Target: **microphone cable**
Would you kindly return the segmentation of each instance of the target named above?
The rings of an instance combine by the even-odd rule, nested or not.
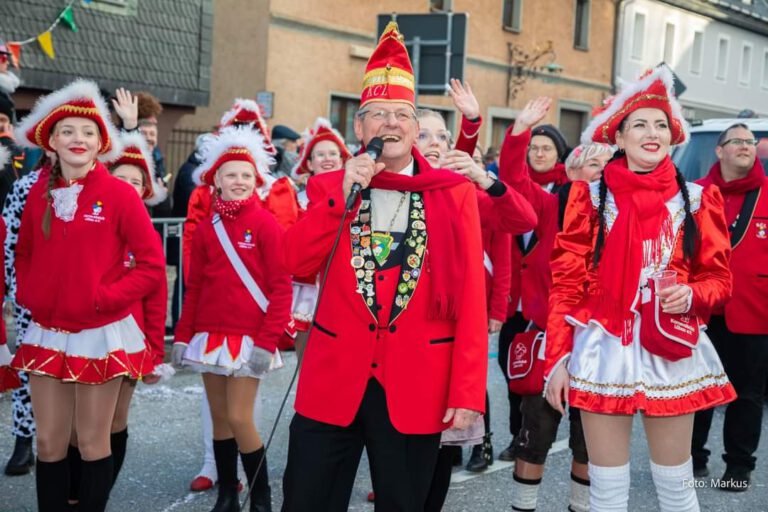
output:
[[[279,409],[268,438],[267,443],[263,445],[264,451],[260,460],[253,478],[248,484],[246,498],[240,506],[240,510],[244,510],[251,496],[251,490],[266,459],[266,455],[272,442],[283,411],[291,391],[297,378],[301,365],[301,360],[298,360],[288,387],[280,404]],[[318,296],[312,316],[312,320],[308,331],[307,340],[303,353],[305,354],[311,334],[314,328],[314,320],[318,310],[330,269],[331,264],[341,238],[347,215],[351,213],[354,204],[350,207],[346,207],[329,254],[328,258],[320,285],[318,289]]]

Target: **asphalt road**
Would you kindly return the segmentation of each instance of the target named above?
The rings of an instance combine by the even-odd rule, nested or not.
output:
[[[203,493],[193,493],[188,490],[189,482],[201,466],[202,458],[199,411],[202,387],[199,375],[183,370],[167,383],[151,386],[139,384],[132,405],[127,456],[123,470],[113,491],[109,507],[110,512],[136,511],[149,512],[209,512],[215,500],[215,490]],[[487,472],[478,475],[456,471],[444,511],[510,511],[512,468],[510,464],[497,461]],[[758,453],[758,468],[753,474],[753,485],[747,493],[729,493],[712,488],[708,479],[701,482],[698,494],[702,511],[768,511],[768,449],[764,440]],[[570,455],[567,448],[567,423],[564,423],[549,458],[539,497],[539,511],[565,511],[570,487],[569,478]],[[657,511],[658,507],[651,477],[644,434],[638,417],[633,428],[630,511]],[[36,510],[34,474],[18,477],[0,476],[0,512],[31,512]],[[272,424],[296,363],[294,353],[285,356],[286,366],[261,385],[262,415],[260,430],[265,438]],[[268,458],[275,511],[282,504],[281,479],[287,455],[288,426],[292,413],[293,392],[279,424]],[[496,453],[509,444],[510,436],[504,421],[507,416],[505,385],[495,360],[489,362],[489,384]],[[4,464],[12,450],[10,394],[0,397],[0,463]],[[365,500],[371,487],[366,458],[361,463],[353,492],[349,510],[373,511],[373,506]],[[716,454],[722,447],[721,435],[723,415],[721,409],[715,414],[710,445]],[[725,468],[718,455],[710,463],[713,476],[719,476]],[[763,419],[763,433],[768,429],[768,414]]]

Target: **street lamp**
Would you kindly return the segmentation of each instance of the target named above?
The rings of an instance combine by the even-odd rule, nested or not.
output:
[[[552,41],[548,40],[545,44],[537,46],[530,52],[520,46],[510,42],[508,46],[509,65],[508,70],[507,93],[507,107],[516,97],[517,93],[521,90],[528,79],[541,76],[545,79],[550,76],[558,75],[563,72],[563,67],[555,61],[555,54]],[[541,63],[545,59],[549,61],[545,64]]]

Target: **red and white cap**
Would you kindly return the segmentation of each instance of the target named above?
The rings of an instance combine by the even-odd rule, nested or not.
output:
[[[278,150],[272,145],[267,125],[263,117],[260,105],[253,100],[240,98],[237,98],[231,108],[222,115],[219,124],[219,129],[232,126],[245,125],[250,125],[261,134],[264,140],[264,146],[267,154],[275,156]]]
[[[297,163],[292,170],[291,174],[294,178],[302,174],[310,174],[311,172],[308,165],[311,157],[312,150],[317,143],[323,141],[330,141],[336,144],[341,155],[342,165],[353,156],[344,143],[343,139],[340,133],[332,127],[331,123],[326,118],[318,117],[315,121],[313,127],[303,132],[302,139],[305,141],[303,146]]]
[[[104,161],[111,161],[118,157],[121,152],[121,145],[118,139],[117,132],[110,119],[108,108],[95,82],[83,79],[78,79],[68,85],[40,98],[32,110],[20,123],[17,132],[21,134],[18,141],[20,145],[28,147],[40,147],[49,151],[55,151],[49,144],[49,139],[52,129],[58,121],[70,117],[78,117],[90,119],[96,123],[101,137],[100,159]]]
[[[249,128],[242,126],[233,126],[220,130],[217,134],[206,141],[199,151],[202,162],[193,172],[193,180],[198,185],[206,184],[214,187],[214,177],[216,172],[223,163],[230,161],[243,161],[251,163],[256,168],[256,186],[261,187],[265,182],[265,176],[269,174],[269,166],[275,162],[265,151],[263,137]]]
[[[395,21],[390,21],[381,36],[377,46],[368,61],[363,81],[363,90],[361,94],[360,108],[364,107],[368,102],[375,101],[402,102],[407,103],[415,108],[415,80],[412,65],[404,43],[404,39]]]
[[[109,163],[110,170],[122,165],[133,165],[139,168],[144,175],[145,189],[142,199],[151,206],[161,203],[167,198],[167,191],[161,188],[156,186],[154,178],[155,174],[154,160],[146,140],[142,134],[137,131],[120,133],[120,140],[123,146],[123,151],[117,159]]]
[[[660,65],[642,75],[638,81],[625,85],[617,95],[607,98],[602,106],[596,108],[593,112],[594,118],[582,134],[580,143],[598,142],[610,144],[616,144],[615,135],[619,128],[620,123],[632,112],[641,108],[656,108],[665,112],[669,120],[671,135],[671,145],[682,144],[688,137],[688,124],[683,115],[682,108],[674,93],[674,77],[670,69],[665,65]]]

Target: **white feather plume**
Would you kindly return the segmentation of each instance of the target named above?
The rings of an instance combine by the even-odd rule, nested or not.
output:
[[[93,101],[105,125],[112,144],[111,151],[98,157],[103,161],[114,161],[122,151],[122,147],[118,137],[118,132],[110,120],[109,111],[96,83],[85,79],[79,78],[67,85],[47,95],[40,97],[31,111],[19,124],[17,130],[19,144],[26,147],[38,147],[35,142],[27,138],[28,131],[57,107],[75,99],[89,99]]]

